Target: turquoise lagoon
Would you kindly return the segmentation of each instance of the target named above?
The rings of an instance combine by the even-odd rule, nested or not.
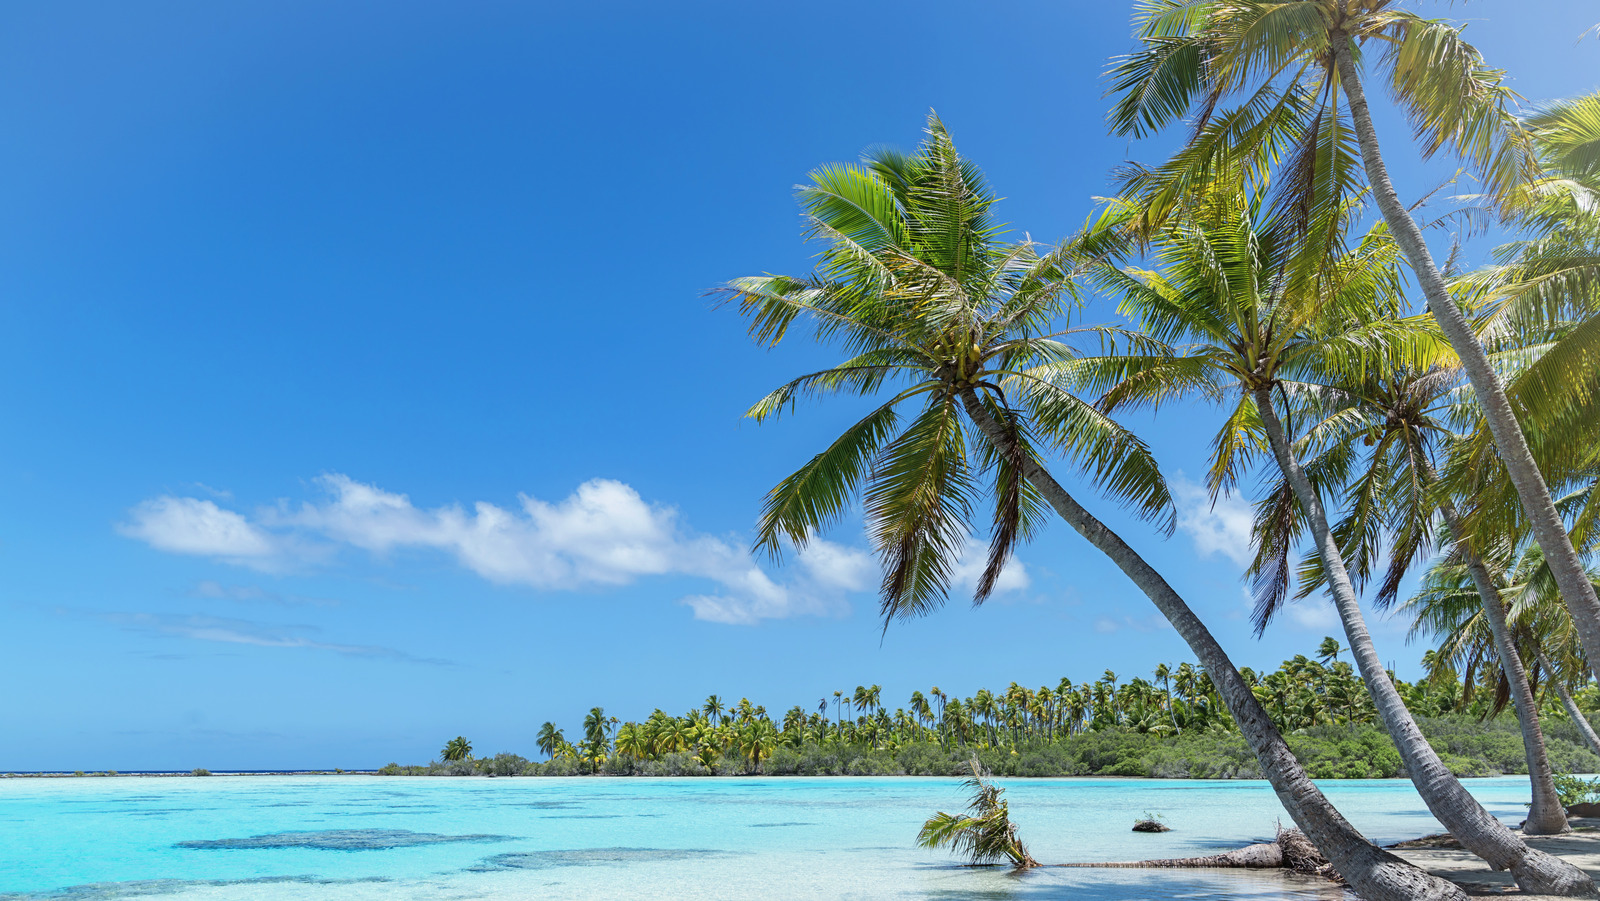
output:
[[[917,827],[935,809],[959,809],[966,801],[958,780],[926,778],[627,779],[217,776],[206,778],[115,777],[0,780],[0,900],[130,898],[433,901],[440,899],[922,899],[926,901],[1189,898],[1338,898],[1340,893],[1317,881],[1249,873],[1048,869],[1022,875],[956,866],[948,856],[913,847]],[[1199,855],[1270,837],[1283,811],[1264,782],[1097,779],[1001,779],[1024,838],[1043,863]],[[1381,842],[1439,831],[1410,784],[1402,780],[1324,782],[1325,791],[1358,827]],[[1493,813],[1514,824],[1521,819],[1529,792],[1525,778],[1468,780],[1469,787]],[[1146,811],[1162,813],[1172,832],[1154,835],[1130,833],[1133,820]]]

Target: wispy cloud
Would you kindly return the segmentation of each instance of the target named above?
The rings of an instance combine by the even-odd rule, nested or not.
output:
[[[201,580],[189,592],[189,596],[212,600],[225,600],[243,604],[257,603],[278,606],[336,606],[339,602],[335,600],[280,593],[264,589],[258,586],[229,585],[213,580]]]
[[[1179,530],[1189,535],[1196,549],[1203,556],[1224,555],[1241,567],[1248,566],[1253,556],[1251,537],[1254,517],[1250,504],[1240,497],[1223,496],[1213,505],[1205,488],[1184,478],[1180,472],[1172,481],[1171,486],[1177,509]]]
[[[91,615],[131,631],[179,637],[197,641],[271,648],[300,649],[330,652],[346,656],[448,666],[455,664],[451,661],[414,655],[398,649],[375,645],[348,644],[324,641],[316,637],[321,629],[307,625],[283,625],[201,615],[108,612],[97,612]]]
[[[1290,603],[1287,608],[1288,617],[1296,627],[1307,630],[1328,633],[1342,628],[1338,615],[1331,601],[1322,596],[1312,596]]]
[[[769,576],[738,543],[687,529],[674,508],[646,501],[630,485],[597,478],[581,484],[572,495],[555,503],[523,494],[513,509],[481,501],[470,506],[417,507],[408,496],[332,473],[315,480],[324,497],[296,504],[285,501],[249,516],[202,499],[164,496],[137,505],[119,531],[166,552],[198,555],[266,570],[329,560],[338,548],[356,548],[384,558],[406,550],[439,551],[490,582],[549,590],[567,590],[626,585],[646,576],[685,576],[709,580],[717,590],[682,598],[699,619],[745,624],[791,616],[839,614],[848,609],[846,596],[873,587],[878,566],[864,550],[820,540],[806,546],[782,583]],[[1013,561],[999,582],[1001,592],[1028,586],[1026,568]],[[957,582],[974,582],[983,565],[981,552],[958,567]],[[239,593],[212,582],[204,591],[241,600]]]
[[[1171,629],[1171,625],[1161,614],[1151,614],[1143,616],[1117,616],[1103,615],[1096,618],[1093,625],[1096,632],[1103,634],[1113,634],[1126,629],[1142,633],[1148,633]]]

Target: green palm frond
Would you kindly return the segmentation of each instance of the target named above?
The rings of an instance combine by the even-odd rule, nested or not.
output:
[[[1118,98],[1108,118],[1113,134],[1145,137],[1186,114],[1209,82],[1206,47],[1199,41],[1188,39],[1204,20],[1211,3],[1192,0],[1159,0],[1135,4],[1135,19],[1142,46],[1137,52],[1117,58],[1107,74],[1111,81],[1110,93]]]
[[[865,480],[878,453],[894,435],[899,421],[896,408],[904,398],[896,396],[850,427],[827,448],[781,482],[768,493],[761,515],[755,547],[775,557],[781,553],[782,541],[787,540],[802,548],[812,536],[825,529],[840,517]]]
[[[1600,174],[1600,94],[1590,94],[1549,104],[1526,118],[1526,127],[1540,147],[1549,167],[1578,176]]]
[[[1504,84],[1504,71],[1487,67],[1480,52],[1463,38],[1461,27],[1390,8],[1374,18],[1372,27],[1386,43],[1384,60],[1390,71],[1391,90],[1411,120],[1425,157],[1448,146],[1474,167],[1491,195],[1507,200],[1521,184],[1537,176],[1540,169],[1533,142],[1517,114],[1517,95]]]
[[[978,488],[968,461],[967,447],[956,404],[947,397],[930,404],[905,431],[881,451],[870,474],[864,497],[869,536],[884,565],[884,577],[880,593],[884,620],[922,616],[942,604],[947,595],[952,569],[965,547]]]
[[[745,414],[758,423],[792,410],[800,400],[818,398],[841,392],[848,392],[864,396],[873,394],[887,380],[897,377],[924,377],[928,368],[923,357],[897,348],[867,352],[828,369],[799,377],[775,389],[750,408]]]
[[[1141,516],[1153,520],[1167,534],[1175,527],[1175,511],[1168,485],[1149,446],[1099,407],[1030,370],[1011,374],[1004,384],[1030,412],[1031,427],[1093,481],[1102,491],[1123,502]]]

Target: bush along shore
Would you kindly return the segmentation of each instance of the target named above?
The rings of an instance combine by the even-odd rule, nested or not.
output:
[[[795,706],[778,720],[746,699],[728,705],[715,695],[680,717],[658,710],[641,722],[621,722],[595,707],[572,742],[555,723],[546,722],[537,738],[542,761],[507,752],[476,758],[466,736],[447,742],[438,760],[425,765],[388,764],[381,775],[567,776],[572,775],[661,776],[741,775],[808,776],[969,775],[974,755],[985,770],[999,776],[1121,776],[1167,778],[1262,778],[1254,756],[1222,706],[1203,669],[1184,664],[1158,667],[1151,678],[1122,679],[1108,670],[1097,681],[1028,689],[1014,683],[1004,692],[979,691],[969,698],[950,697],[937,688],[912,693],[907,707],[887,711],[876,685],[823,697],[814,713]],[[1370,699],[1333,639],[1326,639],[1314,659],[1298,655],[1271,673],[1243,672],[1312,778],[1387,778],[1405,775],[1399,752],[1374,715]],[[1464,680],[1432,659],[1428,680],[1396,683],[1443,761],[1459,777],[1526,773],[1520,729],[1486,667]],[[1600,759],[1590,750],[1559,699],[1552,698],[1542,711],[1552,767],[1558,772],[1600,772]],[[1576,693],[1579,709],[1592,712],[1600,694],[1591,686]]]

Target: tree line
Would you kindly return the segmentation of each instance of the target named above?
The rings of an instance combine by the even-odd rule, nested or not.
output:
[[[432,766],[388,767],[388,773],[483,775],[653,774],[657,775],[764,774],[775,755],[786,755],[781,773],[804,775],[905,773],[945,775],[965,773],[975,752],[1002,775],[1260,776],[1247,760],[1238,730],[1203,668],[1187,663],[1158,665],[1149,676],[1125,678],[1109,670],[1094,680],[1028,688],[1013,682],[1001,692],[983,688],[964,698],[936,688],[913,691],[905,703],[890,711],[877,684],[824,695],[812,710],[795,705],[778,717],[745,697],[730,703],[714,693],[699,706],[676,716],[658,708],[641,721],[623,721],[594,706],[572,735],[553,721],[542,724],[536,742],[545,765],[508,753],[477,760],[466,737],[451,739]],[[1239,673],[1280,731],[1296,739],[1296,754],[1311,763],[1318,778],[1396,776],[1400,758],[1379,728],[1375,708],[1338,641],[1324,638],[1313,656],[1296,655],[1269,673],[1243,668]],[[1481,668],[1461,677],[1431,649],[1423,656],[1427,675],[1413,683],[1391,678],[1411,709],[1427,720],[1453,770],[1473,776],[1523,771],[1519,754],[1505,754],[1505,729],[1488,731],[1491,741],[1476,744],[1469,735],[1508,709],[1493,671]],[[1541,709],[1564,724],[1563,758],[1572,772],[1600,768],[1600,756],[1589,757],[1565,701],[1591,711],[1600,703],[1600,689],[1586,685],[1574,696],[1565,686],[1541,685]],[[1154,765],[1170,747],[1183,750],[1182,769],[1162,772]],[[1178,739],[1203,736],[1214,741],[1186,744]]]

